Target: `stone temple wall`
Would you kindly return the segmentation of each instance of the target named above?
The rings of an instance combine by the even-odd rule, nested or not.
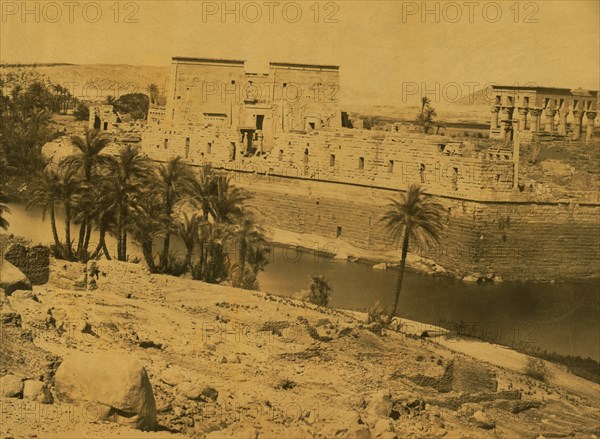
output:
[[[475,273],[500,275],[506,280],[544,280],[577,279],[600,275],[600,268],[597,263],[600,258],[600,204],[582,204],[519,202],[482,202],[435,196],[447,211],[446,227],[440,244],[432,247],[411,246],[411,252],[430,258],[460,277]],[[249,202],[265,224],[285,230],[322,236],[318,249],[324,251],[335,251],[341,239],[360,248],[385,251],[397,248],[390,240],[379,219],[384,212],[389,197],[398,196],[393,191],[289,179],[237,175],[236,184],[252,191],[256,196]]]
[[[431,193],[462,197],[496,197],[500,194],[512,191],[514,165],[511,151],[499,151],[493,154],[474,151],[474,147],[439,136],[421,136],[416,134],[380,133],[363,130],[336,130],[293,133],[282,133],[275,136],[273,151],[259,156],[244,157],[239,137],[233,129],[209,126],[180,126],[171,128],[157,127],[145,133],[142,142],[142,150],[152,159],[163,161],[180,155],[193,165],[210,164],[214,167],[242,172],[274,175],[305,179],[349,183],[393,189],[404,189],[411,183],[421,184]]]
[[[426,136],[402,133],[384,133],[362,130],[333,130],[281,133],[275,137],[275,146],[269,154],[245,157],[239,149],[239,138],[233,130],[215,126],[154,129],[144,135],[142,145],[144,153],[154,160],[165,161],[178,155],[184,157],[193,167],[207,164],[230,173],[237,184],[254,192],[252,203],[265,225],[294,232],[315,234],[323,238],[322,251],[335,250],[336,240],[341,239],[363,249],[386,251],[394,248],[379,220],[389,197],[407,189],[411,183],[420,184],[447,209],[447,225],[441,245],[431,248],[411,248],[413,252],[432,259],[461,276],[475,273],[499,275],[508,280],[571,279],[600,275],[600,269],[595,261],[600,260],[600,202],[558,201],[553,197],[521,192],[513,188],[514,166],[511,151],[478,151],[472,146],[440,136]]]

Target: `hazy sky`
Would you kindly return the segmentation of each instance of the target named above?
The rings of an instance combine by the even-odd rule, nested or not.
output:
[[[356,98],[388,104],[411,97],[415,90],[439,88],[440,94],[468,94],[470,86],[475,91],[490,82],[509,84],[533,83],[546,86],[600,89],[600,6],[598,1],[474,1],[470,2],[354,1],[322,2],[306,1],[224,2],[179,1],[97,2],[75,1],[73,7],[64,2],[24,2],[30,12],[23,16],[23,2],[1,0],[0,62],[49,62],[169,65],[171,55],[246,59],[256,68],[269,61],[287,61],[341,65],[342,88]],[[224,6],[232,13],[222,16]]]

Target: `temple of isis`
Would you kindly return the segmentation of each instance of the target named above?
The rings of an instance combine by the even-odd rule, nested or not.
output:
[[[584,118],[586,129],[585,138],[588,143],[592,139],[595,119],[598,113],[598,91],[589,91],[581,89],[571,89],[539,87],[492,86],[492,93],[495,101],[491,108],[492,116],[490,131],[490,138],[514,140],[516,130],[522,141],[530,142],[536,137],[540,139],[557,137],[568,138],[576,141],[582,139],[583,135]]]
[[[578,279],[600,275],[591,261],[600,260],[600,202],[597,191],[559,192],[536,181],[529,181],[519,170],[519,145],[540,139],[564,146],[566,142],[582,143],[582,120],[585,115],[590,140],[597,106],[597,92],[529,87],[495,87],[490,137],[487,148],[467,139],[394,130],[386,131],[354,128],[339,105],[339,66],[271,62],[267,72],[258,73],[246,72],[244,61],[174,57],[172,62],[165,108],[150,107],[147,125],[141,133],[141,149],[146,156],[161,162],[180,156],[193,167],[208,166],[232,176],[234,183],[253,192],[251,205],[266,227],[319,238],[311,249],[337,254],[340,241],[377,253],[397,249],[379,221],[390,198],[416,182],[445,206],[447,226],[441,244],[430,248],[411,248],[411,252],[432,260],[459,278],[473,273],[492,274],[508,280]],[[93,109],[90,123],[110,132],[115,117],[106,108]]]

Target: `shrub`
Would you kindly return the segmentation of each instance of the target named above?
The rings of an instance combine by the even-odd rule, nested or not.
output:
[[[546,382],[548,373],[546,366],[543,360],[541,360],[530,357],[528,359],[525,374],[529,377],[542,382]]]
[[[367,324],[376,323],[380,323],[383,327],[387,322],[387,312],[385,308],[381,306],[378,300],[372,307],[368,308],[367,313]]]
[[[328,306],[330,296],[333,290],[329,282],[324,275],[317,275],[315,276],[310,276],[311,280],[308,291],[304,290],[297,296],[302,300],[321,306]]]

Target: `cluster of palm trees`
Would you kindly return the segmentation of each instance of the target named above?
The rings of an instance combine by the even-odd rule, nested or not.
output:
[[[437,115],[436,111],[431,105],[431,100],[426,96],[421,97],[421,107],[420,112],[417,116],[415,120],[416,123],[425,134],[428,134],[430,130],[434,127],[436,127],[436,134],[439,134],[440,129],[446,129],[446,123],[442,121],[435,119]]]
[[[230,280],[233,285],[251,289],[258,289],[257,275],[266,265],[264,232],[256,223],[250,210],[243,205],[251,197],[248,193],[234,186],[226,175],[216,173],[209,167],[204,167],[196,174],[181,158],[177,157],[159,165],[144,156],[138,148],[130,145],[123,146],[115,156],[103,153],[110,141],[95,130],[89,130],[84,137],[74,136],[72,142],[78,152],[62,160],[57,168],[45,167],[31,188],[29,206],[41,207],[43,214],[49,213],[54,244],[53,250],[55,257],[82,262],[103,256],[123,261],[131,259],[129,241],[136,242],[151,272],[178,275],[189,272],[193,278],[213,283]],[[65,220],[64,241],[60,238],[56,221],[56,209],[63,210]],[[105,239],[109,235],[115,238],[117,255],[111,255]],[[173,251],[174,236],[185,250]],[[91,247],[92,231],[97,231],[97,242]]]

